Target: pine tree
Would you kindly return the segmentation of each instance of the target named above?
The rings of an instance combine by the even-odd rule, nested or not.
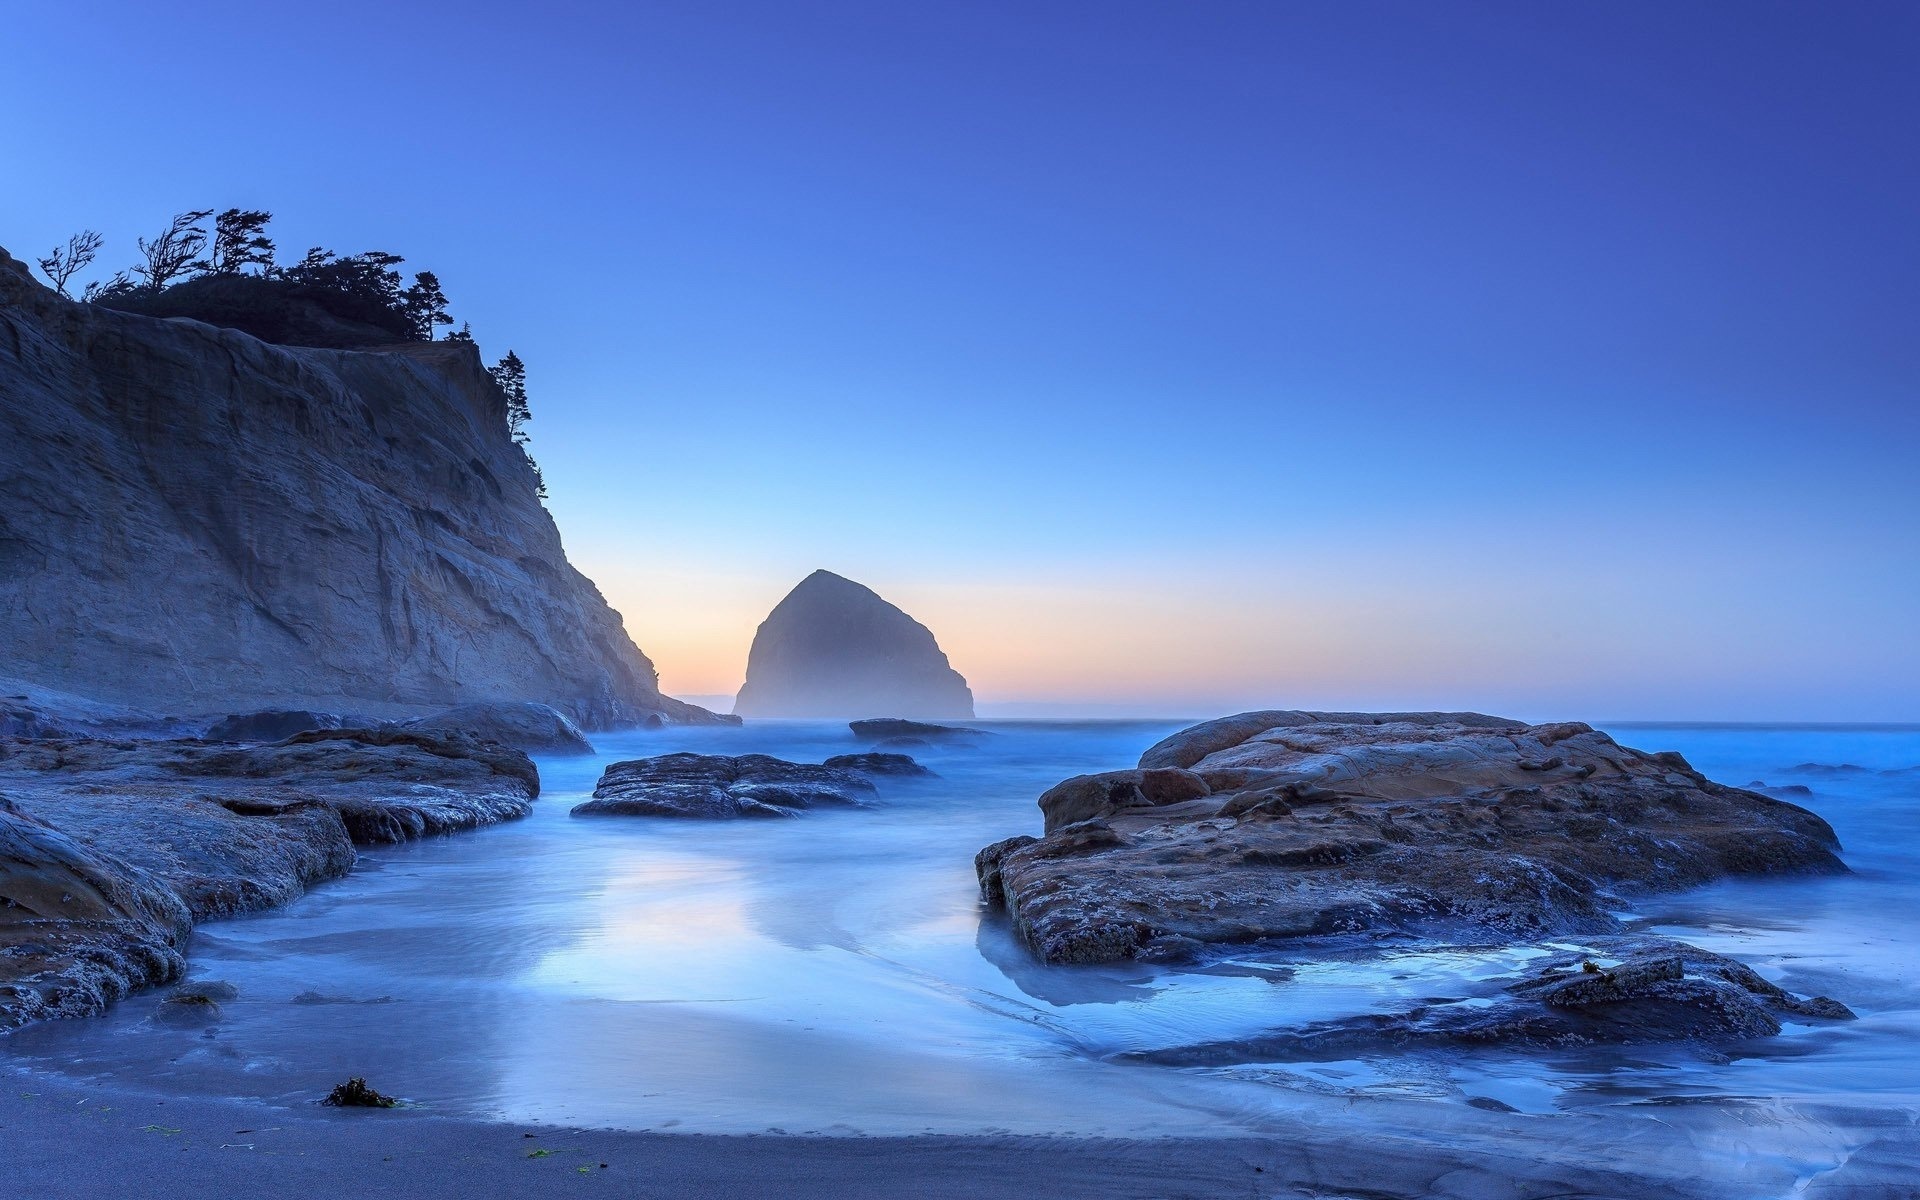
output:
[[[414,284],[401,294],[402,311],[411,325],[416,340],[434,340],[434,326],[439,325],[451,325],[452,321],[447,312],[447,299],[435,273],[423,271],[416,274]]]
[[[529,436],[524,427],[530,419],[523,361],[512,350],[489,371],[506,398],[509,431],[516,443],[525,445]]]

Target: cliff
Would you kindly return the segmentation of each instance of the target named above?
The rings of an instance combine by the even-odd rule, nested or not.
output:
[[[556,526],[538,500],[533,466],[508,434],[503,401],[472,345],[438,342],[353,351],[287,347],[193,321],[139,316],[68,301],[33,280],[23,265],[0,250],[0,674],[110,702],[195,713],[284,705],[397,715],[422,708],[503,699],[545,702],[597,727],[646,720],[711,721],[712,715],[659,694],[656,673],[592,583],[568,564]]]
[[[821,569],[805,579],[775,607],[758,629],[751,647],[745,682],[735,701],[735,714],[765,717],[849,717],[882,716],[933,719],[964,719],[974,717],[972,694],[963,677],[953,670],[930,630],[865,586]]]

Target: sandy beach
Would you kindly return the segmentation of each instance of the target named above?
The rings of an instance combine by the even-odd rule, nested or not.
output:
[[[1844,1166],[1807,1182],[1756,1155],[1736,1181],[1689,1175],[1688,1131],[1649,1123],[1643,1137],[1658,1146],[1585,1145],[1569,1136],[1557,1161],[1491,1149],[1449,1150],[1419,1138],[1332,1139],[1303,1127],[1296,1136],[1205,1139],[1089,1139],[1034,1137],[874,1137],[702,1136],[488,1123],[407,1111],[298,1110],[95,1087],[15,1071],[0,1096],[0,1142],[9,1194],[47,1198],[146,1198],[353,1194],[433,1198],[597,1194],[727,1200],[732,1198],[1053,1197],[1332,1197],[1545,1200],[1549,1198],[1794,1196],[1883,1200],[1920,1194],[1920,1137],[1892,1128],[1855,1151]],[[1606,1167],[1607,1160],[1634,1162],[1632,1172]]]

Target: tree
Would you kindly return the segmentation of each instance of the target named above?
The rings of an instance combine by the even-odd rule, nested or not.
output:
[[[211,274],[240,274],[249,266],[259,266],[262,275],[271,274],[275,243],[264,235],[264,229],[272,218],[271,212],[231,208],[217,215],[205,270]]]
[[[475,340],[471,334],[470,323],[462,322],[460,329],[450,332],[446,341],[463,343],[471,345],[475,344]]]
[[[87,303],[92,303],[126,296],[140,290],[126,271],[116,271],[114,275],[104,283],[97,281],[90,282],[83,291],[82,300]]]
[[[151,242],[144,238],[136,239],[145,263],[134,267],[134,274],[141,278],[146,289],[157,292],[197,265],[196,258],[207,243],[207,233],[198,224],[212,214],[212,209],[176,214],[169,228]]]
[[[73,276],[93,262],[103,242],[102,235],[89,229],[71,237],[65,247],[56,247],[49,255],[38,260],[38,266],[49,279],[61,296],[70,298],[67,286]]]
[[[417,340],[434,341],[434,326],[439,325],[451,325],[452,321],[447,312],[447,300],[436,276],[431,272],[416,273],[414,284],[401,294],[402,308]]]
[[[524,445],[529,437],[524,427],[530,418],[523,363],[511,349],[501,361],[490,369],[490,374],[505,396],[507,403],[507,415],[509,431],[516,443]]]

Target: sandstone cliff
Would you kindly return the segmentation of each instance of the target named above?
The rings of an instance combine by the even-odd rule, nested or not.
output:
[[[0,250],[0,674],[113,702],[195,713],[290,705],[396,715],[428,707],[503,699],[546,702],[593,727],[636,722],[656,713],[669,720],[708,720],[712,715],[659,694],[655,672],[591,582],[568,565],[555,524],[538,501],[533,466],[508,435],[503,402],[473,346],[440,341],[358,352],[275,346],[230,329],[115,312],[61,299]]]
[[[768,717],[910,717],[939,719],[972,718],[973,698],[964,678],[952,669],[930,630],[864,586],[821,569],[806,578],[776,607],[758,629],[750,650],[746,679],[733,708],[738,715]]]

